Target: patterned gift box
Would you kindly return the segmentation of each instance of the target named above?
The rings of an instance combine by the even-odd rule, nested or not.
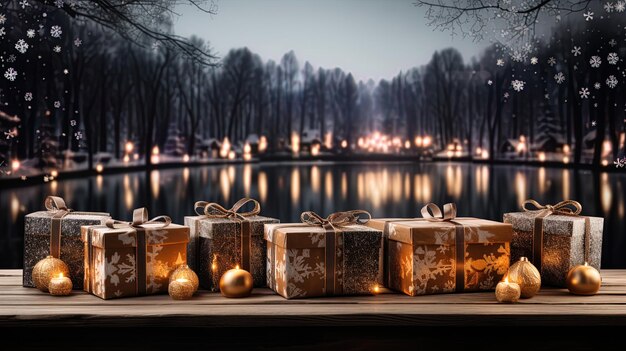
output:
[[[218,204],[200,201],[195,204],[195,209],[199,216],[186,216],[184,222],[190,229],[191,237],[187,248],[189,265],[198,274],[201,287],[213,291],[219,291],[219,280],[226,271],[237,266],[248,271],[252,274],[255,287],[266,287],[266,270],[265,266],[267,253],[263,233],[263,224],[280,223],[278,219],[260,216],[260,205],[256,200],[246,198],[239,200],[229,211]],[[247,203],[253,203],[254,207],[251,211],[245,212],[240,211]]]
[[[84,244],[85,260],[84,290],[104,299],[135,296],[148,294],[167,293],[170,273],[179,266],[186,263],[186,247],[189,240],[189,227],[170,223],[169,217],[163,216],[147,221],[147,212],[144,208],[135,210],[133,217],[134,221],[130,223],[108,220],[106,225],[90,226],[82,226],[81,235]]]
[[[578,215],[583,209],[579,202],[568,200],[552,206],[543,206],[533,200],[529,200],[523,203],[524,212],[504,213],[504,222],[512,224],[513,232],[511,258],[514,263],[521,257],[528,257],[541,273],[542,284],[564,287],[568,271],[574,266],[586,262],[600,271],[603,225],[603,218],[595,217],[586,217]]]
[[[389,275],[388,287],[412,296],[430,294],[492,290],[508,271],[510,258],[511,225],[482,219],[462,217],[456,219],[456,207],[452,204],[444,204],[444,215],[435,204],[429,204],[422,209],[423,219],[387,221],[389,243],[387,252]],[[432,216],[427,210],[433,211]]]
[[[300,298],[321,296],[371,294],[382,282],[382,232],[357,223],[356,211],[335,213],[325,220],[310,212],[303,213],[303,218],[311,214],[318,219],[312,222],[304,218],[304,223],[282,224],[265,224],[265,238],[267,242],[267,285],[285,298]],[[341,223],[340,218],[355,218]]]
[[[37,262],[49,255],[63,260],[68,266],[74,289],[83,289],[83,245],[81,241],[81,226],[103,224],[110,217],[108,213],[92,212],[77,212],[68,208],[62,198],[54,196],[48,196],[45,201],[46,211],[38,211],[25,216],[23,272],[23,287],[35,287],[32,278],[32,270]]]

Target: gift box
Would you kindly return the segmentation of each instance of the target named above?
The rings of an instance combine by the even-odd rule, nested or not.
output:
[[[200,284],[203,288],[213,291],[219,291],[219,281],[222,275],[228,270],[238,266],[252,274],[255,287],[266,287],[266,270],[265,266],[267,253],[263,233],[263,224],[278,223],[278,219],[260,216],[260,205],[256,200],[245,198],[238,201],[232,208],[228,210],[218,204],[200,201],[195,204],[195,209],[198,216],[187,216],[184,220],[184,224],[190,227],[191,238],[187,247],[189,266],[198,273]],[[250,211],[245,212],[241,210],[248,203],[254,204],[254,208]]]
[[[585,262],[599,270],[601,261],[603,222],[603,218],[581,216],[582,206],[578,202],[570,200],[561,202],[553,206],[543,206],[533,200],[528,200],[522,205],[524,212],[504,213],[504,222],[512,224],[513,234],[511,253],[511,260],[516,261],[523,257],[527,257],[537,268],[541,274],[542,284],[560,287],[564,287],[568,271],[574,266],[579,265]]]
[[[186,249],[189,238],[189,227],[172,224],[170,218],[162,215],[149,221],[145,207],[134,211],[133,222],[107,221],[106,225],[86,226],[81,227],[81,235],[84,247],[85,259],[84,290],[104,299],[108,299],[160,293],[168,293],[169,274],[180,265],[186,264]]]
[[[67,264],[74,289],[82,289],[83,283],[83,245],[81,241],[81,226],[102,224],[110,217],[108,213],[94,212],[79,212],[69,209],[62,198],[54,196],[48,196],[45,201],[46,211],[38,211],[25,216],[24,248],[23,265],[23,287],[34,287],[32,276],[33,267],[41,260],[49,255],[62,260]]]
[[[267,283],[270,288],[287,299],[321,296],[371,294],[382,284],[382,232],[361,224],[365,221],[359,222],[357,215],[364,212],[352,211],[335,213],[324,219],[311,212],[303,213],[303,223],[281,224],[265,224],[265,240],[267,240]]]
[[[508,270],[510,261],[510,243],[512,235],[511,225],[477,218],[456,217],[456,206],[452,204],[445,204],[443,214],[436,204],[429,204],[422,209],[423,219],[386,221],[388,244],[388,287],[412,296],[429,294],[493,290]],[[381,221],[374,220],[374,225],[380,226]]]

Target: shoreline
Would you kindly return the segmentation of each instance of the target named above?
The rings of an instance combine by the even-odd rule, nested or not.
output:
[[[617,173],[626,171],[611,164],[599,167],[591,164],[577,164],[552,161],[500,159],[491,160],[475,159],[467,157],[449,158],[433,158],[425,159],[416,155],[354,154],[340,154],[338,155],[321,155],[314,157],[308,156],[294,157],[290,155],[273,155],[249,160],[237,159],[233,160],[221,159],[214,159],[198,161],[174,161],[148,165],[140,164],[104,167],[100,173],[95,169],[83,169],[63,171],[59,171],[54,180],[76,179],[76,178],[144,171],[148,172],[154,170],[224,165],[290,163],[302,162],[309,163],[321,162],[342,163],[354,163],[358,162],[371,163],[403,163],[407,162],[418,163],[469,163],[488,166],[501,165],[531,167],[542,167],[579,170],[586,170],[594,172],[600,172]],[[0,177],[0,185],[3,189],[7,187],[16,188],[45,183],[44,176],[48,174],[42,172],[38,174],[29,176],[24,179],[17,177]]]

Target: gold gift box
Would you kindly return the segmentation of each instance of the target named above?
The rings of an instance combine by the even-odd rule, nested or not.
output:
[[[108,299],[149,294],[167,293],[170,273],[179,266],[186,263],[186,249],[189,238],[189,227],[174,224],[164,225],[155,224],[144,224],[139,227],[117,228],[111,228],[104,225],[96,226],[81,226],[81,237],[84,244],[85,258],[84,290],[104,299]]]
[[[385,279],[385,283],[390,288],[412,296],[430,294],[492,290],[508,271],[510,259],[510,243],[512,236],[511,225],[488,220],[464,217],[451,220],[403,219],[372,219],[367,225],[384,231],[387,242],[386,259],[386,270],[388,275]],[[456,252],[459,245],[464,247],[463,252]],[[457,261],[462,264],[457,271]]]

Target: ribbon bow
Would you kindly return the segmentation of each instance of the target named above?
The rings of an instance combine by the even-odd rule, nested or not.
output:
[[[429,203],[421,209],[421,213],[424,218],[433,221],[451,221],[455,219],[457,215],[457,209],[456,204],[452,203],[447,203],[443,205],[443,214],[438,205],[433,203]]]
[[[524,202],[522,206],[524,211],[533,211],[542,210],[551,214],[566,215],[571,215],[575,216],[579,215],[582,211],[582,207],[580,203],[576,201],[572,200],[568,200],[562,201],[554,205],[542,205],[533,199],[529,199]],[[530,207],[530,206],[534,206],[534,209]]]
[[[44,203],[46,209],[49,211],[54,212],[63,211],[67,212],[71,212],[72,210],[67,207],[65,202],[63,198],[56,196],[47,196]]]
[[[258,201],[250,198],[243,198],[238,201],[229,209],[227,209],[219,204],[211,202],[211,203],[204,201],[197,201],[194,205],[195,212],[199,215],[203,215],[209,218],[226,218],[244,220],[248,217],[251,217],[259,214],[261,210],[260,205]],[[251,210],[246,212],[240,212],[240,209],[249,202],[253,203],[255,207]]]
[[[125,228],[129,227],[136,228],[146,224],[151,224],[158,223],[162,225],[155,227],[160,228],[167,227],[171,222],[171,218],[168,216],[158,216],[153,218],[149,220],[148,213],[147,209],[145,207],[136,209],[133,212],[132,222],[121,221],[117,220],[110,219],[106,221],[106,226],[113,229]]]
[[[369,212],[362,210],[353,210],[351,211],[335,212],[324,218],[312,211],[306,211],[301,214],[301,222],[309,225],[325,227],[329,226],[335,229],[356,224],[365,224],[372,218]],[[362,218],[361,215],[365,215],[365,218]]]

